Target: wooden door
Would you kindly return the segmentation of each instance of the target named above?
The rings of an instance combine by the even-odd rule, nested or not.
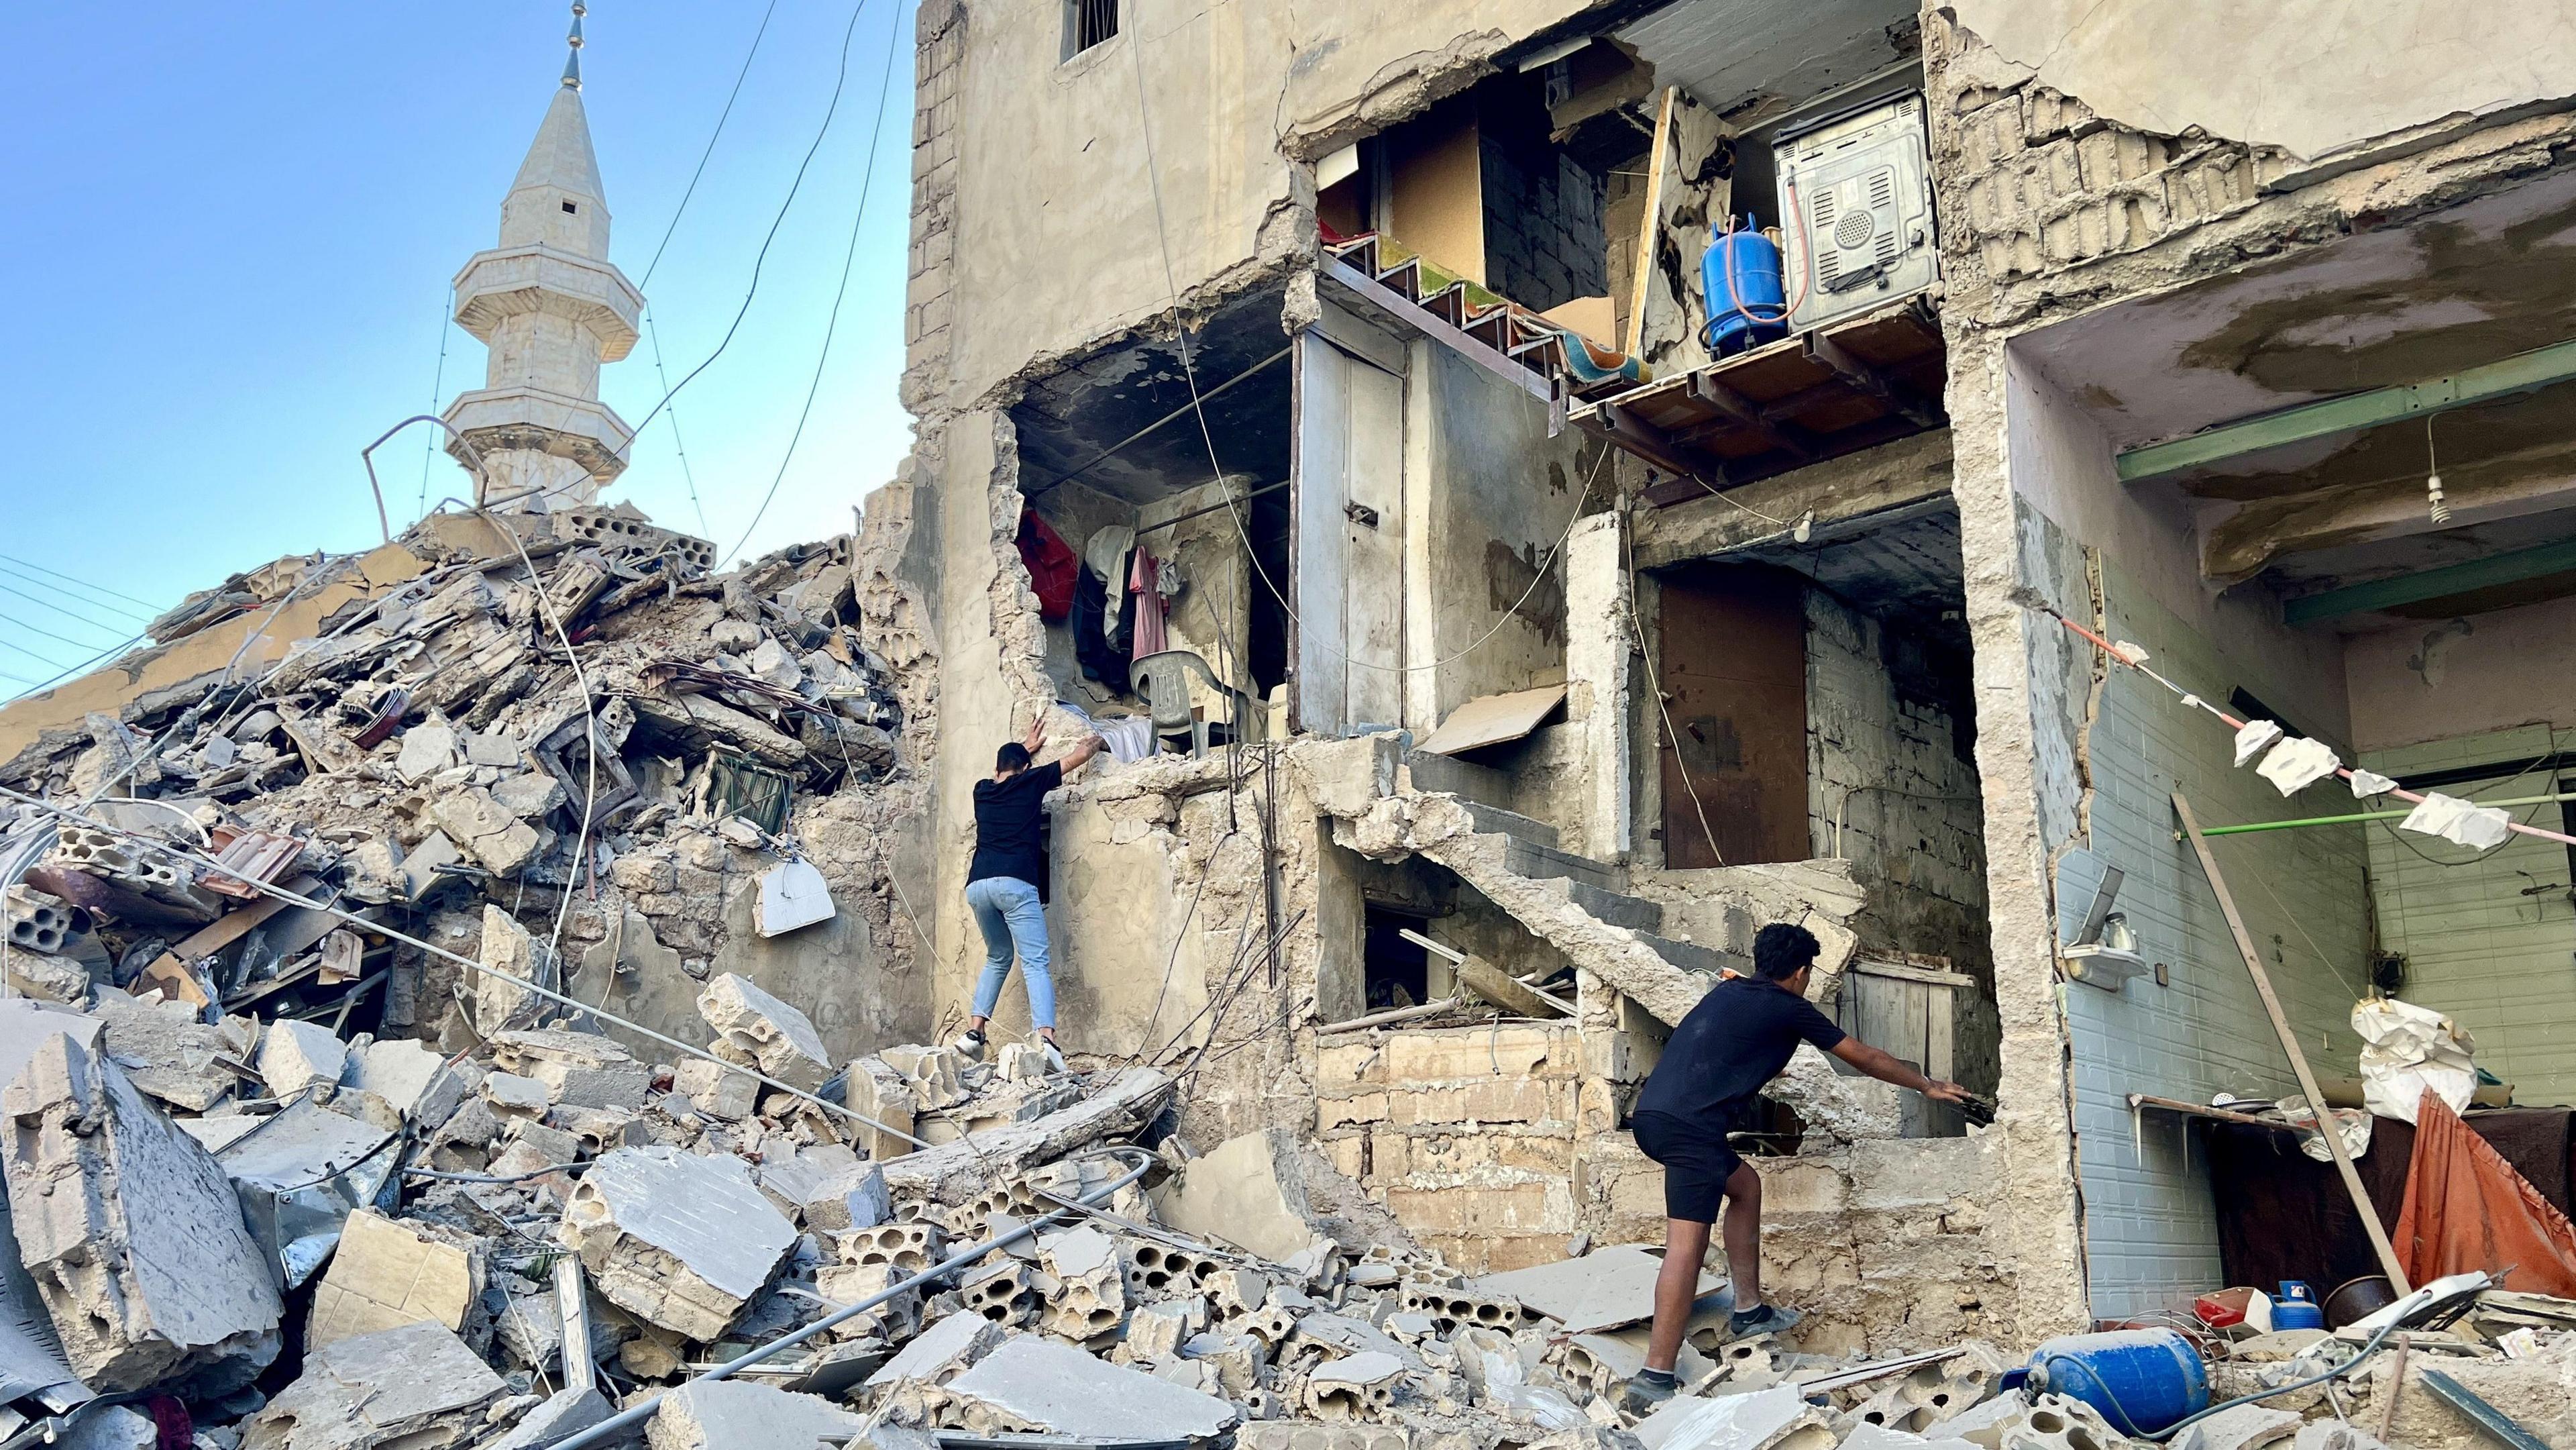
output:
[[[1804,581],[1793,575],[1752,568],[1677,570],[1661,579],[1659,681],[1673,728],[1661,746],[1662,830],[1667,864],[1675,869],[1805,860],[1812,854],[1808,812]]]
[[[1297,338],[1294,597],[1297,601],[1295,723],[1299,730],[1333,734],[1362,724],[1392,728],[1402,723],[1402,552],[1403,380],[1308,329]]]

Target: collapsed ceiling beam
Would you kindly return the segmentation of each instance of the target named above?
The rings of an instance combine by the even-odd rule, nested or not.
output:
[[[2284,622],[2296,625],[2449,597],[2545,576],[2576,571],[2576,538],[2424,571],[2352,585],[2285,601]]]
[[[2279,447],[2534,390],[2576,377],[2576,341],[2567,341],[2415,384],[2397,385],[2320,401],[2208,428],[2185,437],[2121,452],[2117,458],[2117,474],[2124,483],[2159,477]]]

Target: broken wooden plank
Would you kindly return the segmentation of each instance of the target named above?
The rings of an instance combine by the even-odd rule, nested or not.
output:
[[[1480,697],[1462,703],[1415,748],[1425,752],[1448,755],[1520,739],[1531,733],[1566,700],[1566,687],[1561,684],[1534,689]]]

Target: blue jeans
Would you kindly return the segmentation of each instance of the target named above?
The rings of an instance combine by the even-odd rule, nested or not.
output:
[[[979,1019],[991,1017],[1016,952],[1024,977],[1034,1027],[1051,1031],[1055,1025],[1048,931],[1036,886],[1016,878],[994,876],[970,883],[965,893],[987,947],[987,960],[975,989],[973,1015]]]

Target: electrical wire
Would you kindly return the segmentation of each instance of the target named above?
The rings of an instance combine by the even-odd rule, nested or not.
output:
[[[0,613],[0,622],[14,625],[38,636],[71,645],[80,650],[95,650],[100,648],[95,642],[74,639],[28,623],[11,615]]]
[[[0,592],[12,595],[79,624],[113,634],[127,627],[124,623],[108,623],[74,611],[44,597],[26,592],[6,583],[0,583]],[[83,648],[95,648],[95,645],[84,645]]]
[[[639,293],[650,282],[690,202],[729,119],[776,9],[776,0],[769,0],[712,131],[669,221],[637,285]]]
[[[667,409],[674,398],[716,362],[729,348],[755,299],[768,254],[800,190],[812,162],[829,132],[846,86],[851,46],[859,20],[869,0],[858,0],[852,8],[842,41],[835,83],[821,121],[792,178],[790,188],[771,221],[758,250],[743,300],[715,349],[656,402],[635,427],[619,456],[623,458],[653,419]]]
[[[91,608],[102,609],[137,623],[149,623],[154,616],[115,604],[86,598],[60,585],[46,581],[5,563],[0,563],[0,574],[4,574]]]
[[[107,595],[151,609],[159,608],[151,601],[109,589],[30,561],[0,552],[0,560],[67,582],[85,591]]]
[[[1679,736],[1655,670],[1652,653],[1647,645],[1637,604],[1638,576],[1634,558],[1633,541],[1628,531],[1622,529],[1622,538],[1628,582],[1627,597],[1628,613],[1640,660],[1645,669],[1649,691],[1655,701],[1664,726],[1665,739],[1671,741],[1675,766],[1700,822],[1712,856],[1721,867],[1727,864],[1716,838],[1703,801],[1681,755]]]
[[[882,147],[882,123],[891,86],[891,72],[901,27],[902,13],[897,9],[887,35],[886,59],[870,135],[861,191],[853,219],[837,286],[809,388],[776,473],[758,508],[726,561],[740,554],[772,503],[795,456],[825,372],[864,223],[877,159]]]

